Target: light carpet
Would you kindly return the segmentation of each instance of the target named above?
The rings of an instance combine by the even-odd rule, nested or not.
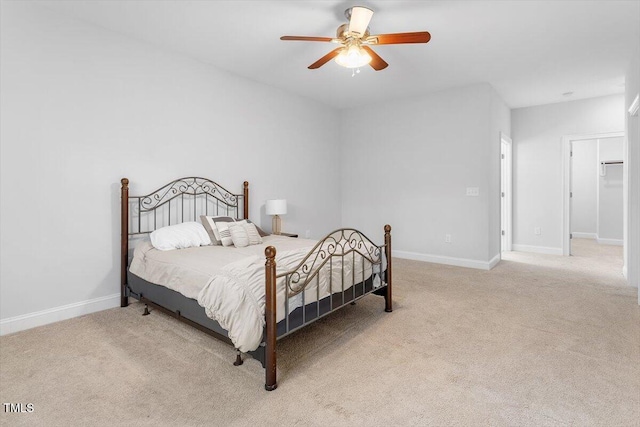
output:
[[[144,318],[139,303],[0,337],[0,398],[3,403],[34,403],[34,413],[0,413],[0,424],[61,426],[80,425],[186,425],[302,425],[567,426],[640,426],[640,312],[635,288],[627,286],[621,274],[621,248],[601,246],[589,241],[576,241],[572,258],[512,252],[491,272],[395,259],[394,313],[383,312],[384,299],[371,295],[278,343],[279,388],[271,393],[264,390],[264,369],[250,358],[240,367],[233,366],[233,348],[156,311]]]

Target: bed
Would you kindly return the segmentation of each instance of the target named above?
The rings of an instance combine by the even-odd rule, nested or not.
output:
[[[146,305],[143,315],[149,314],[148,307],[155,308],[234,346],[237,351],[235,365],[242,364],[242,352],[249,355],[260,362],[265,369],[265,389],[271,391],[277,387],[276,369],[277,359],[276,345],[278,340],[371,293],[385,297],[385,311],[392,312],[392,297],[391,226],[384,226],[384,243],[378,246],[358,230],[347,228],[335,230],[318,241],[271,235],[263,237],[262,243],[246,247],[205,246],[165,251],[156,250],[145,238],[155,231],[173,225],[198,221],[199,215],[226,215],[234,218],[248,220],[249,204],[249,183],[244,181],[242,193],[233,193],[212,180],[198,177],[186,177],[168,183],[152,193],[141,196],[129,196],[129,179],[121,179],[121,307],[127,307],[131,297]]]

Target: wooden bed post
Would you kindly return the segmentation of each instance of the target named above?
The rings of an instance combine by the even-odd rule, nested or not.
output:
[[[248,219],[249,217],[249,198],[248,200],[249,194],[249,188],[248,190],[249,185],[248,181],[244,181],[243,185],[243,189],[244,215],[244,219]]]
[[[128,197],[128,188],[129,180],[126,178],[122,178],[121,181],[122,186],[121,189],[121,307],[128,307],[128,298],[126,295],[127,275],[128,257]]]
[[[387,288],[385,296],[385,312],[392,312],[392,259],[391,236],[391,226],[387,224],[384,226],[385,236],[384,238],[385,242],[385,253],[387,261],[387,272],[386,276],[387,282]]]
[[[276,370],[276,336],[277,332],[276,311],[277,306],[276,301],[277,294],[276,291],[276,261],[275,263],[276,249],[272,246],[268,246],[265,250],[266,261],[265,266],[265,288],[266,294],[265,309],[266,331],[265,364],[266,376],[265,389],[271,391],[277,389]]]

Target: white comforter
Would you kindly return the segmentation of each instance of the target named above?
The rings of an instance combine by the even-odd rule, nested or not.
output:
[[[227,265],[209,281],[199,294],[197,299],[199,304],[204,307],[208,316],[216,321],[226,330],[235,347],[244,352],[257,349],[262,340],[265,323],[265,257],[253,256]],[[286,312],[291,312],[296,308],[313,302],[335,293],[351,287],[354,282],[359,283],[375,274],[373,287],[378,287],[382,284],[379,277],[380,265],[373,265],[354,251],[344,257],[334,257],[321,268],[322,258],[313,256],[304,262],[309,268],[308,274],[301,274],[297,283],[301,284],[308,278],[312,278],[303,291],[289,298],[285,294],[287,275],[277,279],[277,303],[276,316],[278,322],[284,319]],[[296,268],[309,252],[310,248],[304,248],[280,252],[276,254],[277,275]],[[362,246],[360,251],[377,261],[381,255],[377,253],[370,256],[367,247]],[[294,284],[290,284],[293,290],[301,289]],[[325,245],[321,251],[329,249]]]

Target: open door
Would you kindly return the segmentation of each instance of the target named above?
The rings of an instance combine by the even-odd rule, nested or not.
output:
[[[501,252],[512,251],[512,140],[507,136],[501,133]]]
[[[601,196],[608,196],[612,186],[612,182],[598,183],[596,190],[596,222],[595,229],[588,230],[582,225],[585,221],[577,221],[577,217],[572,218],[576,212],[583,209],[581,201],[575,198],[583,195],[584,189],[574,187],[579,184],[575,169],[579,169],[579,165],[574,163],[574,142],[582,143],[589,140],[595,141],[597,145],[597,161],[595,167],[590,167],[591,174],[597,177],[599,168],[608,166],[600,164],[601,159],[603,163],[612,162],[613,171],[618,173],[617,181],[621,181],[622,191],[623,196],[627,187],[627,183],[620,166],[623,162],[624,156],[623,147],[618,154],[605,155],[606,158],[600,158],[601,142],[605,140],[610,142],[624,138],[624,132],[611,132],[611,133],[576,135],[567,135],[562,137],[563,176],[563,212],[562,245],[563,256],[568,256],[572,255],[572,237],[579,237],[596,238],[600,244],[605,242],[625,245],[623,238],[612,239],[608,236],[600,236],[602,220],[608,217],[609,210],[600,212],[599,208]],[[626,220],[622,212],[622,224],[615,224],[620,228],[624,229]],[[625,197],[618,194],[617,199]],[[601,191],[607,191],[607,193],[600,194]],[[601,232],[606,234],[606,229]]]

